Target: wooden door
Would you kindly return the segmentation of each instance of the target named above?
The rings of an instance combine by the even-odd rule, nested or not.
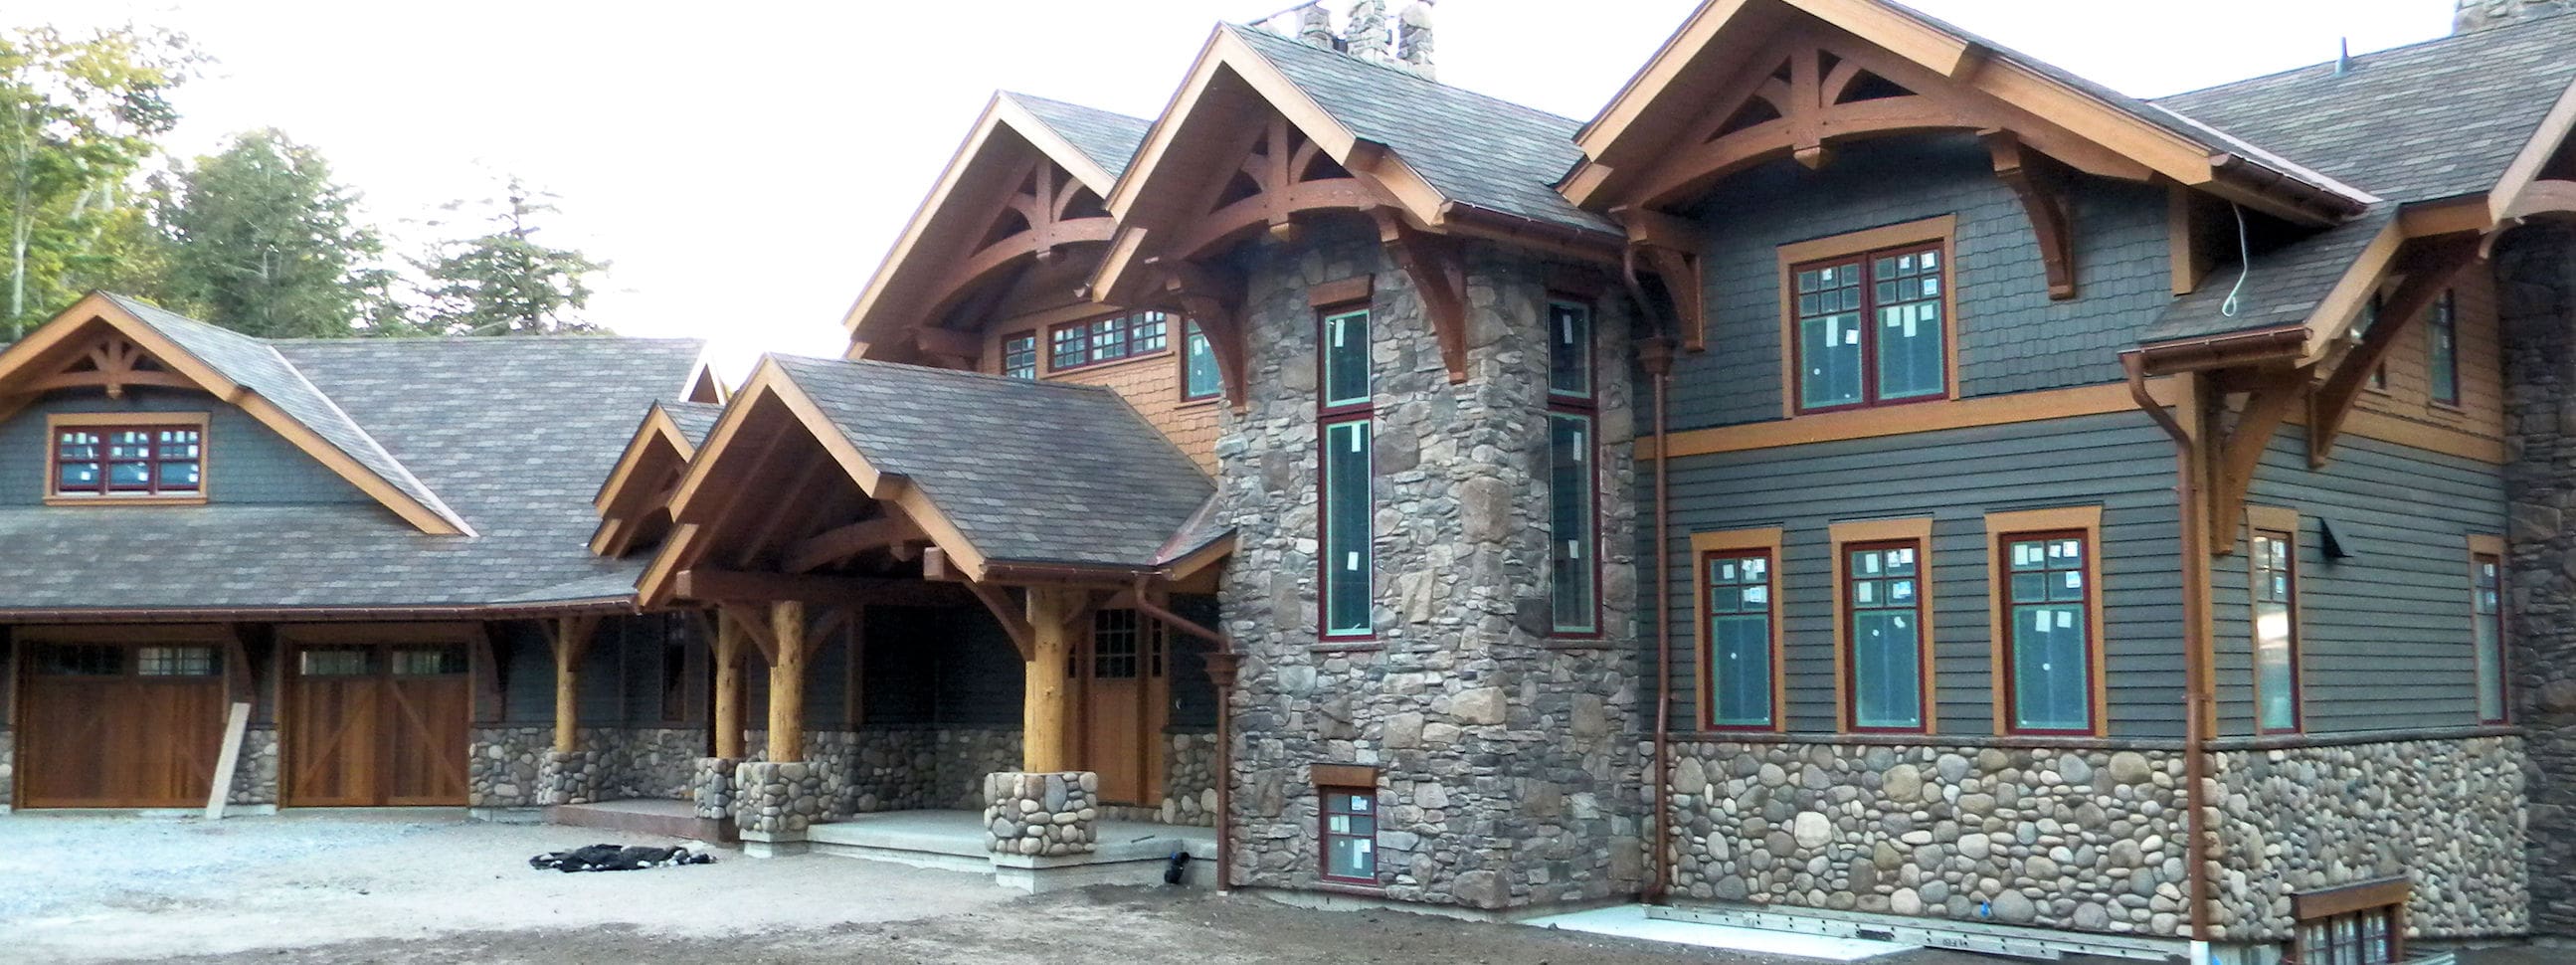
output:
[[[1091,633],[1077,659],[1081,680],[1084,766],[1098,774],[1103,802],[1137,805],[1158,805],[1159,744],[1154,701],[1161,688],[1155,685],[1161,674],[1159,636],[1136,610],[1104,610],[1096,613]]]
[[[281,730],[286,805],[295,806],[463,805],[467,799],[466,758],[469,748],[470,681],[462,647],[434,645],[379,646],[359,645],[310,645],[297,648],[290,663],[289,697]]]
[[[18,736],[18,804],[30,808],[73,807],[137,808],[202,807],[208,798],[222,734],[225,694],[220,651],[212,646],[143,646],[39,643],[29,647]]]

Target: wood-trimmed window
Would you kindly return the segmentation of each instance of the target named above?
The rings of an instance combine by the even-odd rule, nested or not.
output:
[[[1001,355],[1001,374],[1014,378],[1034,380],[1038,375],[1037,336],[1034,331],[1024,331],[1003,336],[1000,343]]]
[[[1318,395],[1320,454],[1320,636],[1329,641],[1349,642],[1374,636],[1374,563],[1373,424],[1369,310],[1319,312]]]
[[[1792,415],[1949,399],[1954,387],[1954,307],[1950,283],[1952,218],[1947,217],[1782,247],[1786,358],[1784,388]]]
[[[206,498],[207,415],[200,413],[171,415],[143,413],[65,414],[48,418],[48,504],[102,502],[200,503]]]
[[[1838,677],[1841,687],[1840,716],[1843,729],[1850,732],[1931,733],[1932,661],[1930,519],[1837,524],[1832,529],[1836,560],[1835,599]]]
[[[1328,881],[1369,886],[1377,886],[1377,801],[1375,787],[1320,786],[1318,790],[1321,800],[1319,828],[1321,877]]]
[[[1185,402],[1212,399],[1223,393],[1222,372],[1210,341],[1194,320],[1184,324],[1184,347],[1181,363],[1181,397]]]
[[[2503,580],[2505,543],[2500,537],[2476,536],[2469,537],[2474,659],[2479,719],[2484,724],[2507,724],[2510,714],[2507,692],[2508,668],[2501,588]]]
[[[1572,300],[1552,299],[1548,305],[1550,368],[1548,425],[1550,460],[1550,585],[1553,634],[1565,637],[1585,637],[1599,634],[1598,454],[1592,344],[1592,307]]]
[[[2084,506],[1988,514],[1989,584],[1993,598],[1993,665],[1998,676],[1995,733],[2013,735],[2106,735],[2107,692],[2100,548],[2101,507]]]
[[[2300,519],[2295,511],[2265,507],[2248,507],[2251,635],[2256,724],[2259,734],[2297,733],[2302,725],[2299,629],[2297,535]]]
[[[2457,406],[2461,403],[2457,321],[2456,292],[2446,291],[2435,303],[2427,318],[2428,342],[2428,394],[2431,401],[2440,405]]]
[[[2399,877],[2292,895],[2293,936],[2285,949],[2284,965],[2392,965],[2405,959],[2405,910],[2412,890],[2409,880]]]
[[[1700,725],[1704,730],[1775,732],[1782,728],[1781,708],[1785,704],[1781,620],[1784,611],[1778,569],[1782,556],[1783,530],[1769,529],[1693,534],[1692,542],[1700,586],[1697,655]]]
[[[2378,323],[2385,301],[2385,292],[2374,292],[2365,304],[2361,315],[2352,328],[2353,338],[2362,339]],[[2385,358],[2372,369],[2366,384],[2369,389],[2384,392],[2388,390],[2388,373]]]
[[[1060,371],[1156,354],[1167,349],[1168,321],[1165,312],[1145,311],[1120,316],[1056,325],[1049,330],[1050,371]]]

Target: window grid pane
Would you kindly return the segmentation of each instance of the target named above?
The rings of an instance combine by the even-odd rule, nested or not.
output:
[[[1947,394],[1948,348],[1946,344],[1946,258],[1939,243],[1882,251],[1842,261],[1801,266],[1792,274],[1799,409],[1809,411],[1941,397]]]
[[[179,647],[142,647],[137,650],[136,662],[138,675],[150,677],[201,677],[218,675],[220,668],[214,648],[203,646],[183,646]]]
[[[34,673],[45,676],[120,676],[124,674],[125,648],[109,645],[43,645],[35,648]]]
[[[139,496],[171,494],[192,495],[202,492],[203,432],[195,427],[107,427],[56,430],[55,436],[53,492],[58,495],[106,495]]]
[[[1710,725],[1720,727],[1766,727],[1774,726],[1772,648],[1772,562],[1767,552],[1711,555],[1705,565],[1710,644],[1708,689],[1711,695]]]
[[[2258,531],[2252,539],[2254,647],[2258,726],[2262,731],[2290,731],[2299,728],[2297,685],[2296,578],[2292,536],[2283,532]]]
[[[2474,644],[2479,713],[2482,722],[2502,722],[2507,719],[2501,603],[2501,558],[2488,554],[2476,554],[2472,556]]]
[[[1371,396],[1369,314],[1365,311],[1330,315],[1321,322],[1322,404],[1328,408],[1368,404]]]
[[[1593,421],[1591,416],[1562,412],[1549,414],[1552,470],[1550,488],[1551,586],[1553,629],[1558,632],[1590,633],[1597,629],[1595,598],[1597,564],[1594,533],[1594,494]]]
[[[405,648],[394,650],[391,656],[391,672],[397,676],[438,676],[462,674],[466,672],[466,659],[461,647],[431,647],[427,648]]]
[[[1849,646],[1850,717],[1855,729],[1914,730],[1923,727],[1921,673],[1921,565],[1919,544],[1908,542],[1846,548],[1845,601]]]
[[[1197,399],[1213,397],[1222,392],[1221,372],[1210,341],[1193,321],[1185,326],[1186,356],[1184,374],[1184,399]]]
[[[1323,807],[1320,819],[1319,835],[1323,848],[1323,875],[1333,879],[1372,883],[1376,882],[1376,860],[1375,849],[1377,826],[1374,790],[1328,788],[1322,790]]]
[[[2007,538],[2004,550],[2007,563],[2006,616],[2010,629],[2011,726],[2016,732],[2086,733],[2092,730],[2092,683],[2087,544],[2082,533]]]
[[[1100,610],[1094,616],[1092,646],[1093,678],[1098,679],[1121,680],[1135,679],[1140,676],[1141,638],[1141,623],[1136,609]]]
[[[1803,270],[1796,273],[1801,407],[1816,410],[1864,403],[1862,376],[1865,353],[1861,321],[1862,284],[1859,262]]]
[[[329,649],[306,649],[299,656],[299,673],[304,676],[362,676],[372,673],[371,650],[364,648],[333,648]]]
[[[1591,309],[1586,305],[1564,302],[1551,302],[1549,308],[1550,342],[1550,390],[1553,394],[1576,397],[1589,397],[1593,394],[1592,327]]]
[[[1051,352],[1050,368],[1057,370],[1078,367],[1087,363],[1089,356],[1089,345],[1088,330],[1080,324],[1057,327],[1050,332]]]
[[[1324,431],[1324,482],[1321,547],[1324,568],[1322,615],[1325,637],[1361,637],[1373,632],[1373,561],[1372,424],[1364,419],[1328,425]]]
[[[1034,379],[1037,374],[1036,337],[1034,333],[1021,333],[1004,338],[1002,345],[1002,374],[1013,378]]]

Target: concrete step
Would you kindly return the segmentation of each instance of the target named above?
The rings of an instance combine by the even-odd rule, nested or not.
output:
[[[729,844],[736,840],[730,820],[698,818],[693,802],[675,800],[641,799],[552,806],[546,809],[546,823],[569,826],[594,828]]]

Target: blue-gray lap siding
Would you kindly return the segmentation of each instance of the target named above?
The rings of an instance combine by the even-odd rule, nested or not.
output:
[[[2504,535],[2508,509],[2498,467],[2381,441],[2344,435],[2324,470],[2309,470],[2304,427],[2284,426],[2267,450],[2248,497],[2249,504],[2296,509],[2303,728],[2315,733],[2463,726],[2478,723],[2467,537]],[[2241,525],[2235,553],[2213,560],[2217,693],[2222,735],[2253,734],[2250,572]],[[2329,560],[2324,552],[2320,519],[2330,523],[2349,556]]]
[[[2144,414],[2126,412],[2068,419],[1675,458],[1672,465],[1670,570],[1677,730],[1697,728],[1696,567],[1690,551],[1691,533],[1782,527],[1785,545],[1775,588],[1781,596],[1787,728],[1798,733],[1832,733],[1837,719],[1830,527],[1837,522],[1930,516],[1937,729],[1945,735],[1992,735],[1997,679],[1992,656],[1986,513],[2098,504],[2104,510],[2101,552],[2110,733],[2116,737],[2180,737],[2182,725],[2180,589],[2172,443]],[[1652,499],[1651,474],[1640,473],[1641,499]],[[1654,539],[1648,529],[1643,550],[1651,560]]]
[[[122,401],[87,395],[54,395],[27,407],[0,425],[0,507],[41,505],[48,491],[48,417],[60,413],[207,413],[205,485],[209,503],[245,505],[345,504],[369,502],[371,498],[246,413],[199,392],[141,387],[129,390]]]
[[[1972,138],[1945,136],[1873,142],[1835,150],[1832,163],[1815,172],[1787,160],[1736,175],[1707,195],[1692,213],[1708,230],[1702,262],[1709,350],[1679,359],[1672,390],[1673,430],[1778,420],[1783,410],[1779,248],[1783,245],[1949,215],[1957,217],[1952,283],[1957,300],[1958,368],[1964,397],[2120,381],[2123,375],[2117,356],[2171,300],[2165,193],[2152,187],[2079,177],[2074,196],[2079,298],[2061,302],[2048,298],[2044,265],[2026,216],[2014,195],[1994,176],[1989,151]]]

